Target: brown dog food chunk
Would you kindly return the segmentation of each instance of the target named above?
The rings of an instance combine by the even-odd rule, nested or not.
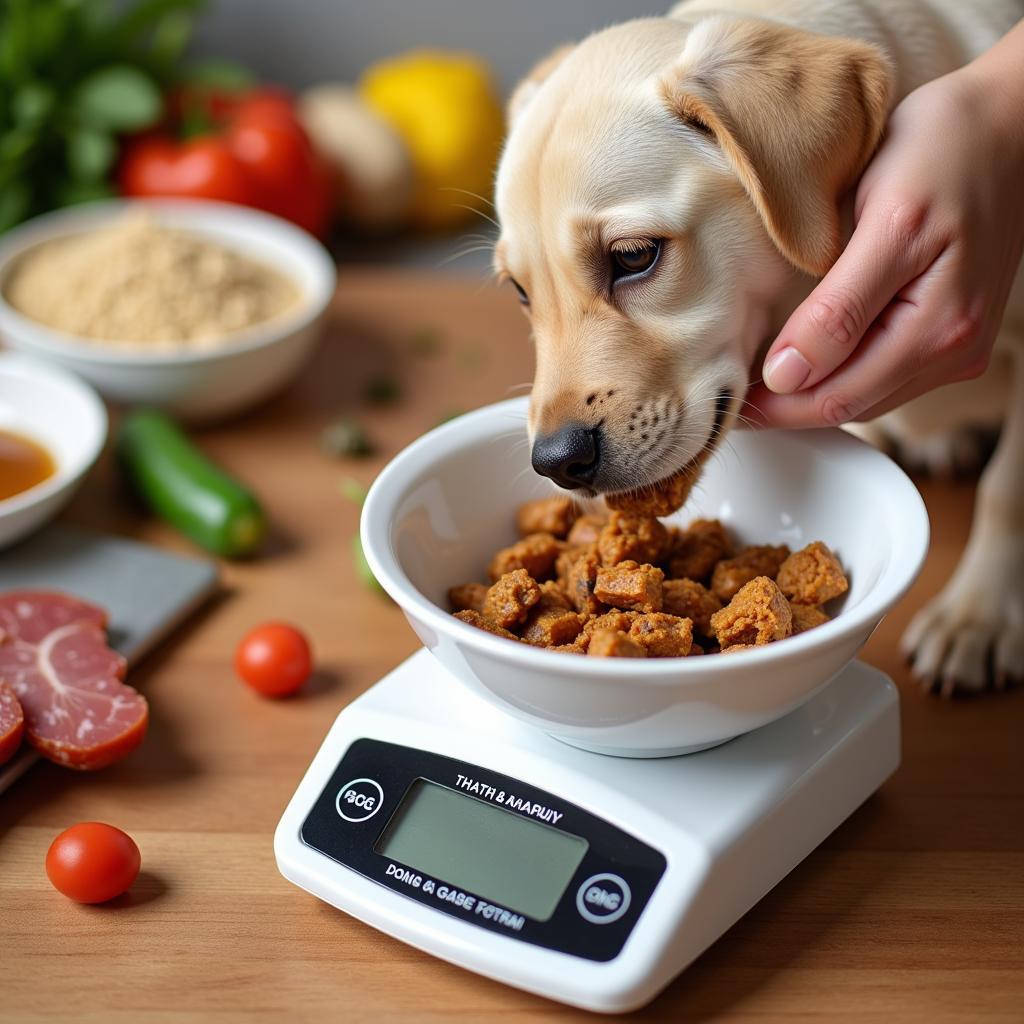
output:
[[[541,602],[551,608],[559,607],[571,610],[573,606],[559,582],[555,580],[550,580],[539,583],[542,595]]]
[[[476,583],[468,583],[451,588],[448,592],[449,603],[453,612],[469,610],[478,612],[482,611],[488,587],[484,584]]]
[[[498,552],[490,564],[489,573],[492,580],[496,581],[506,574],[519,569],[525,569],[527,573],[535,579],[541,579],[551,573],[562,547],[559,541],[549,533],[535,533],[527,536],[515,544]]]
[[[793,621],[792,635],[796,635],[817,627],[830,621],[829,616],[818,607],[810,605],[795,604],[790,602]]]
[[[573,643],[579,634],[582,627],[582,620],[579,613],[562,609],[552,609],[530,616],[522,632],[522,639],[535,646],[548,647],[559,647]]]
[[[573,642],[568,644],[547,648],[555,653],[563,653],[581,655],[587,654],[585,649],[577,643]]]
[[[705,447],[696,458],[676,473],[652,485],[632,491],[606,495],[606,504],[612,509],[640,516],[669,516],[683,506],[711,451]]]
[[[715,567],[712,575],[711,589],[723,603],[730,602],[743,586],[757,577],[764,576],[774,579],[783,563],[790,554],[789,546],[755,545],[742,549],[735,557],[722,560]]]
[[[573,524],[567,535],[567,542],[571,545],[587,545],[598,542],[601,531],[607,521],[604,517],[589,514],[579,516]]]
[[[756,650],[758,645],[754,644],[736,644],[722,649],[720,653],[726,654],[731,653],[749,650]]]
[[[467,609],[455,613],[454,617],[463,622],[496,636],[518,642],[518,637],[506,629],[488,619],[480,613],[473,610]]]
[[[628,633],[633,622],[639,613],[613,609],[590,618],[585,621],[577,642],[586,650],[594,633],[604,630],[610,630],[616,632]]]
[[[560,646],[572,643],[580,633],[585,618],[573,610],[557,584],[550,581],[540,585],[541,593],[540,599],[530,611],[521,634],[524,641],[536,646],[551,647]]]
[[[646,649],[622,631],[603,629],[595,632],[591,638],[587,651],[587,656],[598,657],[646,657]]]
[[[601,531],[598,542],[598,548],[604,565],[613,566],[625,561],[635,561],[642,564],[659,562],[665,551],[668,543],[668,531],[655,517],[633,516],[618,512],[613,512],[608,522]]]
[[[838,560],[831,550],[822,541],[816,541],[787,557],[779,569],[776,579],[781,590],[794,605],[821,605],[848,591],[848,580]]]
[[[525,621],[531,608],[541,600],[541,590],[537,583],[525,569],[517,569],[504,575],[488,589],[482,611],[484,617],[504,628],[508,629]]]
[[[629,636],[646,649],[648,657],[684,657],[689,655],[692,644],[692,623],[690,619],[663,613],[650,613],[637,616],[630,627]]]
[[[661,569],[649,564],[640,564],[632,560],[601,568],[598,572],[593,593],[599,601],[617,608],[635,609],[647,612],[660,611],[662,606],[662,584],[665,577]]]
[[[792,613],[788,602],[775,582],[766,576],[759,576],[743,586],[727,606],[713,615],[711,621],[713,631],[722,649],[738,644],[748,644],[761,645],[783,639],[791,635],[792,627]]]
[[[565,571],[565,576],[559,575],[562,588],[577,611],[589,615],[600,614],[604,607],[594,594],[594,588],[601,564],[596,545],[579,550],[574,557],[567,559],[567,563],[559,563]]]
[[[539,533],[547,533],[559,538],[566,538],[578,514],[577,507],[571,498],[558,496],[528,502],[520,506],[517,513],[517,526],[521,537]]]
[[[673,538],[669,554],[669,569],[671,577],[698,581],[708,580],[716,564],[731,553],[731,542],[725,527],[717,520],[697,519],[684,530],[678,531]]]
[[[695,628],[701,633],[706,636],[711,634],[710,620],[712,615],[723,607],[722,602],[702,584],[690,579],[666,579],[662,585],[663,611],[672,615],[691,619]]]
[[[567,543],[560,552],[556,559],[554,572],[555,580],[563,591],[569,595],[569,573],[577,560],[585,555],[589,549],[585,546],[574,546]],[[596,545],[592,545],[593,549],[596,554]]]

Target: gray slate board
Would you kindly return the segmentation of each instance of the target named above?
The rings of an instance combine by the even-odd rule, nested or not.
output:
[[[27,540],[0,553],[0,591],[31,588],[64,591],[104,607],[108,612],[110,642],[132,665],[216,592],[218,580],[216,566],[210,561],[166,553],[145,544],[58,524],[47,528]],[[0,770],[0,794],[34,762],[37,756],[27,748]]]

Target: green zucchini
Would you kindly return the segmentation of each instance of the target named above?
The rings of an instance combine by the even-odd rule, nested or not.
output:
[[[117,442],[118,457],[123,470],[136,491],[153,511],[200,546],[227,559],[251,555],[259,548],[266,534],[266,520],[259,503],[247,489],[204,456],[169,417],[153,410],[140,410],[126,416],[120,426]]]

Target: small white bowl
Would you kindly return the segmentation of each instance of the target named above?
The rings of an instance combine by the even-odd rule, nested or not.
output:
[[[927,553],[929,528],[925,507],[914,485],[888,457],[842,431],[783,432],[734,432],[709,464],[687,506],[673,518],[682,523],[698,516],[722,518],[743,543],[787,543],[794,549],[819,538],[834,548],[850,575],[851,587],[836,618],[819,628],[758,650],[688,659],[602,659],[555,653],[498,638],[456,620],[447,610],[446,590],[453,585],[485,578],[485,568],[495,551],[515,540],[515,508],[523,501],[552,494],[551,484],[532,473],[525,431],[526,399],[518,399],[481,409],[432,431],[399,454],[377,478],[364,504],[360,531],[367,559],[378,580],[403,610],[418,636],[452,675],[512,715],[584,749],[624,756],[664,756],[708,747],[768,723],[804,702],[852,660],[885,614],[913,583]]]
[[[235,414],[278,391],[297,374],[312,350],[336,284],[336,270],[330,255],[313,236],[280,218],[242,206],[211,200],[111,200],[63,209],[34,218],[0,238],[0,334],[8,346],[60,364],[91,382],[104,396],[118,403],[154,406],[189,420],[207,420]],[[142,204],[161,224],[209,238],[272,266],[296,282],[302,296],[297,304],[279,316],[231,335],[229,342],[215,348],[147,351],[145,344],[104,343],[51,329],[19,313],[4,298],[5,282],[17,260],[35,245],[106,226]]]
[[[44,524],[68,502],[102,450],[107,434],[107,416],[102,402],[91,388],[68,373],[19,354],[0,352],[0,428],[20,434],[42,445],[53,457],[56,467],[53,475],[32,488],[0,501],[0,548],[8,546]]]

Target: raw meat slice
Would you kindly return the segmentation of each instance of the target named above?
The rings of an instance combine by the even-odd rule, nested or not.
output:
[[[20,746],[24,731],[24,716],[20,703],[11,686],[0,679],[0,766],[12,758]]]
[[[0,595],[0,680],[10,684],[23,707],[27,741],[42,755],[59,764],[82,770],[99,769],[120,759],[136,748],[145,735],[149,712],[145,699],[136,691],[122,682],[126,667],[124,659],[106,645],[106,613],[100,608],[59,592],[17,591]]]

